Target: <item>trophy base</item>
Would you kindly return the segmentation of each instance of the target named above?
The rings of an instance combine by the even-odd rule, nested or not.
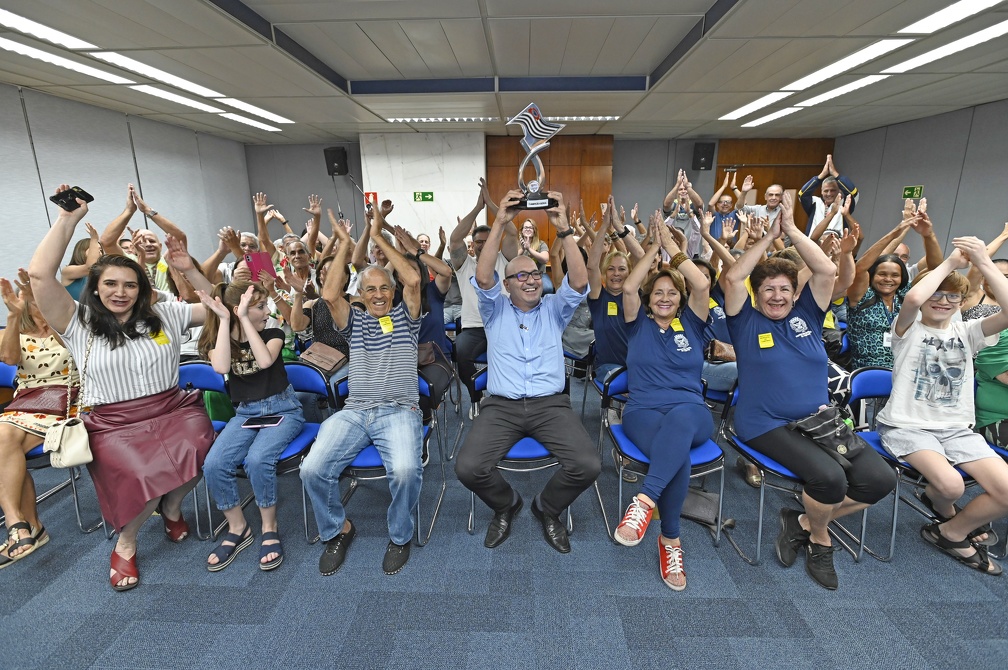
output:
[[[542,193],[527,193],[525,197],[518,201],[515,207],[522,210],[543,210],[555,207],[559,204],[557,200],[549,197]]]

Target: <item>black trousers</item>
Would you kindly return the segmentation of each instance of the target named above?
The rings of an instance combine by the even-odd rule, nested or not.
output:
[[[487,340],[484,328],[465,328],[457,336],[455,340],[455,351],[459,374],[462,384],[466,386],[471,402],[477,403],[482,395],[474,390],[472,379],[476,372],[475,360],[478,356],[487,352]]]
[[[457,457],[455,470],[459,480],[496,512],[505,511],[512,503],[515,492],[495,466],[517,441],[528,436],[542,443],[559,462],[559,468],[540,494],[541,510],[557,516],[596,480],[601,470],[601,460],[593,441],[572,409],[568,395],[557,394],[552,396],[513,400],[495,396],[486,397]]]

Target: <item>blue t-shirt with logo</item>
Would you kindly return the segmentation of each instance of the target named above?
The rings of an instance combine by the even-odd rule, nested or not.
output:
[[[625,365],[627,360],[628,337],[623,306],[623,293],[614,295],[603,289],[595,300],[589,297],[587,301],[595,337],[595,365],[601,365],[606,364]]]
[[[704,403],[702,388],[703,346],[706,323],[697,317],[687,305],[664,333],[654,321],[647,316],[645,307],[641,305],[637,318],[627,325],[629,344],[627,357],[629,400],[625,410],[648,409],[667,411],[679,403]]]
[[[731,338],[727,323],[727,319],[726,314],[723,308],[724,302],[724,292],[716,282],[711,288],[710,295],[710,309],[708,323],[705,333],[704,345],[715,339],[730,344]]]
[[[799,297],[790,313],[782,320],[771,320],[753,307],[751,300],[747,300],[738,314],[726,318],[737,357],[739,392],[739,401],[735,411],[735,432],[745,442],[791,422],[810,415],[829,402],[827,383],[828,374],[827,357],[821,337],[825,311],[818,306],[810,290],[805,290]]]

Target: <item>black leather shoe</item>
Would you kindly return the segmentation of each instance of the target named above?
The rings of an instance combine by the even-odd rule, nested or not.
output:
[[[554,515],[546,513],[537,507],[535,499],[533,499],[530,508],[532,513],[542,524],[544,536],[548,544],[560,553],[568,553],[571,551],[568,534],[566,529],[558,517]]]
[[[488,527],[484,542],[484,546],[488,548],[495,548],[505,541],[508,537],[511,531],[514,516],[518,513],[522,506],[523,502],[521,497],[517,495],[517,500],[511,507],[504,511],[495,514]]]
[[[789,508],[781,508],[780,513],[781,530],[776,541],[776,550],[779,561],[786,567],[793,565],[797,558],[798,552],[809,540],[809,532],[802,528],[799,521],[800,512]]]
[[[349,531],[340,533],[331,539],[325,542],[325,549],[319,561],[319,571],[324,576],[332,575],[340,568],[344,561],[349,547],[355,537],[356,531],[351,521]]]
[[[833,555],[835,547],[820,545],[810,541],[807,546],[806,571],[819,585],[829,590],[836,590],[838,586],[838,579],[833,562]]]
[[[382,564],[383,570],[386,575],[394,575],[400,571],[408,561],[410,554],[410,543],[408,542],[404,545],[399,545],[390,541],[387,547]]]

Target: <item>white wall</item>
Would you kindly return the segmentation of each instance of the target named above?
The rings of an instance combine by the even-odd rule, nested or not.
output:
[[[679,169],[684,169],[697,192],[706,203],[716,189],[714,170],[697,171],[691,170],[694,140],[616,140],[614,144],[613,167],[613,194],[617,206],[622,205],[628,214],[634,203],[638,203],[640,208],[638,216],[646,223],[649,214],[662,207],[664,198],[676,182]],[[712,164],[717,164],[716,153]]]
[[[946,252],[951,249],[951,238],[963,235],[975,235],[988,241],[1002,231],[1008,218],[1005,193],[1005,158],[1008,154],[1008,100],[997,102],[837,138],[834,155],[842,171],[854,180],[862,194],[855,212],[869,242],[877,240],[899,222],[903,202],[901,196],[903,186],[923,185],[935,231]],[[923,243],[912,231],[906,238],[915,259],[923,254]],[[1008,248],[997,255],[1008,258]]]
[[[226,224],[252,229],[254,223],[244,149],[240,144],[188,130],[12,86],[0,85],[0,180],[7,223],[0,246],[0,276],[14,278],[18,267],[25,267],[58,212],[48,198],[60,183],[79,185],[95,197],[86,219],[100,230],[124,209],[127,183],[137,184],[147,202],[187,232],[191,254],[202,261],[217,247],[216,230]],[[146,227],[145,219],[137,213],[130,224],[134,228]],[[82,225],[63,262],[67,261],[74,242],[87,236]],[[6,308],[0,303],[0,320],[6,322]]]

